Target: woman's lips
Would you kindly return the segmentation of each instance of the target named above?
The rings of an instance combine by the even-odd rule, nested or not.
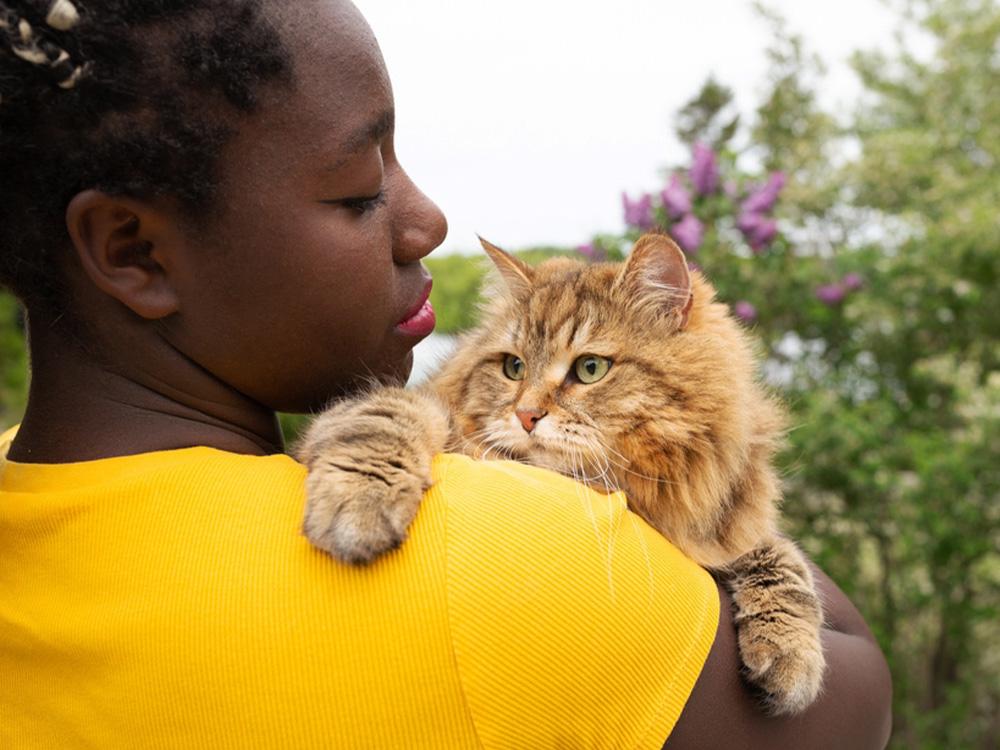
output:
[[[407,335],[416,336],[424,336],[429,335],[433,331],[436,324],[436,318],[434,310],[429,300],[427,300],[417,313],[411,317],[397,325],[397,330]]]
[[[429,299],[432,284],[428,283],[420,301],[396,327],[397,331],[409,336],[425,336],[433,332],[436,322],[436,316]]]

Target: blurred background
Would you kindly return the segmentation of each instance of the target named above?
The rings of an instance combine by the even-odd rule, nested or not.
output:
[[[659,227],[670,231],[740,319],[760,337],[767,360],[762,374],[790,403],[794,424],[784,456],[787,529],[850,595],[875,631],[891,663],[895,687],[894,748],[1000,748],[1000,152],[1000,4],[995,0],[842,0],[838,3],[704,0],[696,4],[633,0],[614,3],[510,0],[506,3],[357,0],[380,39],[397,93],[397,150],[414,179],[444,208],[452,227],[444,248],[426,262],[434,274],[439,331],[418,350],[418,379],[474,320],[484,264],[475,246],[475,231],[533,262],[564,253],[594,261],[622,259],[642,230]],[[0,427],[19,421],[28,377],[21,320],[14,300],[0,295]],[[301,420],[288,416],[285,427],[294,433]]]

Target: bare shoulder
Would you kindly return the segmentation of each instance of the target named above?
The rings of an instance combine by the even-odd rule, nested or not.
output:
[[[829,664],[821,695],[807,710],[792,717],[768,717],[760,710],[755,697],[740,679],[740,661],[728,594],[720,589],[722,605],[716,638],[701,674],[678,722],[664,747],[670,750],[723,747],[755,749],[760,748],[793,747],[805,750],[850,748],[860,750],[885,748],[891,728],[891,680],[884,657],[860,616],[835,585],[823,574],[818,574],[830,625],[822,631],[823,646]]]

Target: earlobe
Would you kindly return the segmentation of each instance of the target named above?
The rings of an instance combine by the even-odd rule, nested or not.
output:
[[[171,221],[155,208],[136,200],[111,196],[96,190],[87,190],[76,195],[69,203],[66,213],[67,228],[76,254],[87,277],[101,291],[120,302],[144,320],[159,320],[179,310],[178,298],[168,271],[176,236],[170,229]]]

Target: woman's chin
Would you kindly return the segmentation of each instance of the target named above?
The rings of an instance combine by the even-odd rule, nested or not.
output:
[[[411,376],[414,364],[414,357],[412,349],[405,354],[402,361],[394,368],[389,376],[387,381],[379,379],[385,384],[404,385],[407,383]]]

